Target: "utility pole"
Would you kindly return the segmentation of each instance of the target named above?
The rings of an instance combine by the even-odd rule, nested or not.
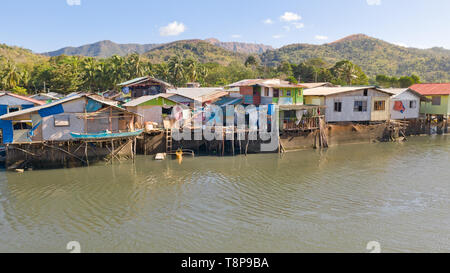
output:
[[[46,93],[46,84],[44,80],[44,93]]]

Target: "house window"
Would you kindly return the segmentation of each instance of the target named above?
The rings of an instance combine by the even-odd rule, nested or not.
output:
[[[367,112],[367,101],[355,101],[354,104],[354,112]]]
[[[65,115],[66,116],[54,116],[54,127],[69,127],[70,125],[70,120],[69,116]]]
[[[433,96],[432,99],[432,105],[438,106],[441,105],[441,97],[439,96]]]
[[[286,90],[286,96],[290,97],[291,95],[291,90]]]
[[[374,104],[374,110],[377,111],[384,111],[385,109],[385,101],[375,101]]]
[[[411,101],[410,100],[409,107],[411,109],[415,109],[417,106],[417,101],[413,101],[415,100]]]
[[[16,112],[21,110],[21,106],[11,106],[9,107],[8,108],[8,113],[11,113]]]
[[[365,89],[363,93],[364,96],[368,96],[368,89]]]
[[[334,104],[334,111],[337,112],[342,112],[342,102],[340,101],[335,101]]]
[[[279,93],[279,89],[273,89],[273,97],[279,97],[280,91]]]
[[[27,130],[32,129],[30,125],[26,122],[13,122],[13,130]]]
[[[266,87],[264,89],[264,96],[268,97],[269,95],[269,89],[270,88]]]

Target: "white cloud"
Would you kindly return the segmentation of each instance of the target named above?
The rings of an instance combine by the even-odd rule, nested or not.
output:
[[[264,24],[269,24],[267,25],[272,24],[274,23],[272,19],[269,18],[263,21]]]
[[[283,29],[286,31],[290,31],[290,26],[283,26]]]
[[[80,6],[81,4],[81,0],[66,0],[66,3],[70,6]]]
[[[304,28],[304,24],[303,23],[295,22],[293,24],[296,29],[300,29]]]
[[[315,39],[320,40],[328,40],[328,37],[326,36],[321,35],[317,35],[316,34]]]
[[[233,38],[241,38],[242,36],[238,34],[234,34],[230,36]]]
[[[376,5],[378,5],[376,6],[381,5],[381,0],[366,0],[367,4],[372,6]]]
[[[280,18],[281,21],[288,22],[292,22],[301,20],[301,16],[295,13],[291,12],[285,12]]]
[[[283,37],[282,35],[273,35],[272,38],[277,39],[279,39]]]
[[[160,28],[160,35],[163,36],[176,36],[182,33],[186,30],[186,26],[183,23],[175,21],[165,26]]]

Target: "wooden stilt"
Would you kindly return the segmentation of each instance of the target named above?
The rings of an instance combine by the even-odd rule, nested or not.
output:
[[[115,155],[113,154],[115,153],[114,146],[114,142],[115,141],[111,140],[111,164],[113,164],[114,158]]]
[[[85,152],[86,162],[89,167],[88,149],[88,142],[85,142]]]

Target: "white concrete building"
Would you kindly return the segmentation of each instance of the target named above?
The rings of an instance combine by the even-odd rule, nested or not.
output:
[[[390,98],[393,94],[387,91],[379,89],[374,86],[352,86],[348,87],[321,87],[308,89],[304,90],[305,104],[326,106],[325,115],[327,122],[359,122],[384,121],[390,119]]]

